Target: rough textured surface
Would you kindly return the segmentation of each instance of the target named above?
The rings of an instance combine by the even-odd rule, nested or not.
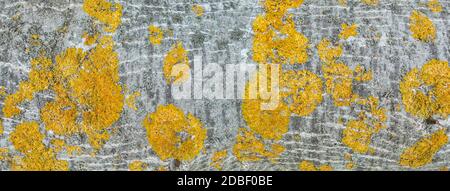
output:
[[[298,170],[301,161],[312,161],[316,166],[329,165],[335,170],[346,170],[353,164],[352,170],[409,170],[399,164],[401,153],[424,137],[442,128],[450,128],[449,116],[438,119],[439,124],[432,125],[406,112],[402,106],[399,84],[405,74],[413,68],[423,66],[429,59],[450,60],[450,0],[440,0],[444,11],[433,14],[422,0],[381,0],[377,6],[369,6],[355,0],[348,0],[347,6],[340,6],[337,0],[305,0],[300,8],[290,9],[297,29],[309,39],[308,60],[304,65],[287,66],[296,69],[307,69],[323,77],[322,66],[316,47],[324,37],[342,43],[344,51],[340,59],[353,69],[359,64],[373,71],[373,81],[352,87],[354,91],[364,97],[371,95],[379,98],[380,106],[385,108],[387,116],[386,128],[373,136],[370,146],[374,149],[372,154],[357,154],[341,142],[345,126],[338,120],[358,114],[353,107],[335,107],[329,95],[324,95],[324,100],[311,115],[304,117],[291,116],[288,133],[284,135],[281,143],[286,149],[275,161],[267,160],[249,163],[241,163],[233,156],[231,151],[240,127],[246,127],[241,108],[242,100],[174,100],[171,96],[163,72],[164,57],[176,42],[182,42],[190,60],[196,55],[203,55],[203,64],[212,63],[224,64],[245,62],[252,63],[252,48],[253,38],[252,23],[256,16],[265,12],[257,0],[205,0],[200,2],[179,0],[129,0],[125,1],[112,1],[122,4],[122,22],[113,35],[115,50],[118,54],[120,83],[128,88],[130,92],[141,92],[136,98],[136,110],[125,106],[120,118],[113,126],[110,138],[95,155],[87,152],[72,156],[61,151],[56,158],[69,161],[69,170],[128,170],[132,161],[141,161],[147,164],[146,170],[155,170],[161,167],[172,170],[214,170],[210,163],[215,151],[229,150],[223,161],[222,170]],[[47,54],[55,56],[69,47],[83,47],[83,33],[91,29],[95,20],[84,12],[82,0],[31,0],[27,1],[5,0],[0,2],[0,86],[4,87],[7,95],[17,91],[19,82],[27,79],[31,68],[30,61],[39,55],[39,51],[45,50]],[[142,123],[146,115],[155,111],[158,105],[173,103],[185,112],[190,112],[202,122],[207,131],[207,136],[204,149],[194,160],[178,164],[171,160],[161,161],[148,143],[146,130]],[[17,153],[8,138],[19,123],[26,121],[40,121],[39,111],[45,102],[53,98],[52,92],[38,92],[34,99],[21,105],[22,115],[7,119],[0,111],[0,118],[4,131],[0,138],[0,147],[9,149],[11,153]],[[423,11],[437,27],[435,43],[424,43],[413,38],[409,29],[409,17],[413,10]],[[431,163],[418,169],[437,170],[450,166],[450,144],[445,144],[434,156]],[[357,23],[358,35],[345,41],[338,40],[342,23]],[[148,28],[151,24],[162,28],[165,35],[159,46],[150,44]],[[84,136],[74,137],[67,141],[83,148],[89,148]],[[204,13],[200,16],[193,12],[191,7],[196,4],[204,6]],[[0,160],[0,170],[10,169],[8,160]],[[37,33],[41,43],[33,44],[32,39]],[[0,95],[0,108],[4,105],[5,96]],[[41,124],[43,135],[49,134]],[[48,145],[50,141],[47,137],[43,143]]]

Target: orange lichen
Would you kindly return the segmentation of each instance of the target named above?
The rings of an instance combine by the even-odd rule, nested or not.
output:
[[[333,168],[331,166],[327,165],[321,165],[320,167],[316,167],[313,162],[309,161],[303,161],[298,165],[299,170],[304,171],[333,171]]]
[[[134,94],[128,95],[126,97],[125,102],[127,106],[135,111],[139,110],[138,109],[136,106],[135,102],[136,98],[141,96],[141,93],[137,91],[133,93]]]
[[[223,151],[218,151],[214,153],[211,159],[211,161],[210,166],[218,170],[222,170],[222,167],[224,160],[226,157],[228,153],[228,151],[226,150],[221,150]]]
[[[264,141],[256,137],[255,133],[244,128],[240,128],[239,133],[236,138],[236,142],[232,149],[233,154],[239,161],[244,162],[253,162],[258,161],[264,158],[266,158],[270,160],[274,160],[274,158],[280,155],[286,149],[282,145],[276,144],[265,145]]]
[[[427,4],[428,8],[433,12],[435,13],[439,13],[443,11],[443,9],[442,4],[438,1],[440,0],[429,0]]]
[[[322,82],[320,78],[315,74],[309,71],[305,70],[301,70],[299,71],[288,71],[282,74],[281,84],[281,88],[283,88],[281,96],[289,103],[289,110],[294,113],[300,116],[306,116],[311,114],[322,101]]]
[[[400,157],[400,165],[413,168],[418,168],[430,163],[431,163],[434,156],[443,146],[447,144],[448,140],[448,137],[446,133],[446,129],[441,129],[428,136],[427,136],[420,140],[412,146],[408,148],[404,151]]]
[[[164,160],[171,158],[181,161],[187,161],[192,160],[195,156],[199,154],[203,147],[204,141],[206,138],[206,130],[200,120],[191,114],[185,115],[182,110],[171,104],[165,106],[161,105],[158,106],[155,112],[150,114],[144,119],[143,124],[147,131],[148,140],[152,148],[161,159]]]
[[[175,76],[172,75],[172,70],[175,65],[181,64],[189,66],[189,62],[186,50],[183,47],[182,42],[178,43],[174,47],[173,45],[171,49],[167,54],[164,60],[163,71],[165,78],[167,83],[180,83],[185,81],[189,79],[189,73],[180,73]]]
[[[163,34],[164,36],[162,29],[156,26],[152,25],[148,27],[149,35],[149,40],[152,45],[160,45],[163,39]]]
[[[422,13],[418,11],[414,10],[411,15],[410,18],[410,30],[412,34],[413,38],[420,40],[424,42],[430,42],[435,40],[436,36],[436,28],[432,21],[425,15]]]
[[[339,38],[342,39],[347,40],[348,38],[353,37],[358,35],[358,30],[357,32],[358,27],[359,26],[355,24],[349,25],[348,25],[345,23],[341,25],[342,28],[340,34],[339,33]]]
[[[421,70],[414,68],[407,74],[405,76],[402,82],[400,82],[400,91],[402,95],[402,101],[407,112],[420,118],[426,119],[434,115],[439,115],[445,118],[450,114],[450,67],[448,66],[448,62],[434,59],[426,63]]]
[[[116,31],[116,30],[121,23],[122,11],[122,6],[118,3],[111,3],[105,0],[84,0],[83,6],[83,10],[89,15],[95,18],[106,25],[107,26],[103,29],[107,32],[112,32]]]
[[[129,165],[128,167],[130,171],[145,171],[143,170],[147,169],[148,166],[149,165],[144,162],[140,161],[132,161]]]
[[[204,12],[205,12],[203,6],[196,4],[192,6],[192,10],[196,15],[196,16],[200,17],[203,16]]]
[[[35,122],[24,122],[26,123],[19,124],[11,134],[9,138],[15,149],[20,152],[25,156],[21,157],[15,157],[12,162],[11,169],[14,170],[41,170],[45,171],[54,170],[60,171],[64,170],[68,170],[68,162],[66,161],[58,160],[54,151],[46,147],[43,142],[44,140],[44,135],[40,132],[39,128],[39,124]]]

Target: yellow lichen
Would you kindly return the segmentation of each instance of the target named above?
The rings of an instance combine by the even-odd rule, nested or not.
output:
[[[355,166],[356,165],[352,162],[349,162],[345,164],[345,168],[349,170],[353,169]]]
[[[412,146],[408,148],[404,151],[400,157],[400,165],[413,168],[418,168],[430,163],[431,163],[434,156],[443,146],[447,144],[448,140],[448,137],[446,133],[446,129],[441,129],[428,136],[427,136],[420,140]]]
[[[339,5],[342,6],[347,6],[347,2],[348,4],[347,0],[338,0]]]
[[[428,0],[428,1],[427,5],[430,10],[435,13],[439,13],[443,11],[443,8],[440,2],[438,1],[440,0]]]
[[[259,93],[259,90],[256,94],[256,99],[250,99],[253,97],[250,97],[251,91],[250,87],[255,86],[258,91],[262,85],[258,79],[261,79],[260,75],[268,75],[263,73],[259,72],[246,84],[244,98],[242,105],[242,113],[245,120],[250,129],[262,136],[262,138],[267,139],[280,140],[284,134],[288,131],[288,128],[290,116],[290,112],[288,106],[284,102],[280,102],[276,108],[272,110],[265,110],[260,106],[269,100],[262,99]]]
[[[199,5],[200,4],[196,4],[192,6],[192,10],[196,15],[196,16],[200,17],[203,16],[204,12],[204,10],[203,6]]]
[[[10,158],[9,155],[9,150],[6,148],[0,148],[0,161],[7,160]]]
[[[357,32],[358,26],[356,24],[348,25],[345,23],[341,25],[342,29],[339,35],[339,38],[342,39],[346,40],[351,37],[357,36],[358,34],[358,30]]]
[[[327,64],[330,64],[335,63],[338,58],[342,55],[343,51],[343,49],[341,45],[337,46],[333,46],[329,39],[324,38],[317,46],[319,57],[321,61]]]
[[[422,13],[418,11],[414,10],[411,15],[410,18],[410,30],[412,34],[413,38],[420,40],[424,42],[430,42],[435,40],[436,36],[436,30],[435,26],[431,20],[425,15]]]
[[[173,46],[169,52],[167,54],[164,60],[163,71],[166,81],[168,84],[173,83],[180,83],[185,81],[190,78],[189,73],[179,73],[178,75],[174,76],[172,74],[172,70],[175,65],[180,64],[187,65],[189,68],[189,62],[186,50],[183,47],[182,43],[177,43],[177,45]]]
[[[65,141],[60,139],[54,139],[50,141],[53,146],[53,150],[58,153],[65,150],[69,156],[73,156],[76,154],[80,154],[82,150],[80,146],[77,146],[67,145]]]
[[[0,97],[5,96],[7,94],[6,91],[5,87],[1,86],[0,87]]]
[[[43,171],[58,170],[56,171],[68,170],[68,162],[66,161],[59,160],[56,158],[56,154],[53,150],[46,147],[43,142],[44,140],[44,135],[40,132],[39,128],[39,124],[35,122],[24,122],[26,123],[19,124],[11,134],[9,138],[15,149],[23,154],[23,157],[15,157],[12,162],[11,169],[14,170],[29,170],[33,171],[36,170]]]
[[[54,64],[50,59],[43,57],[39,57],[31,61],[32,69],[29,74],[29,79],[20,83],[18,91],[6,97],[3,111],[6,117],[13,117],[21,113],[18,105],[26,101],[31,101],[35,93],[46,90],[52,90],[56,95],[54,101],[46,103],[40,112],[41,118],[47,130],[52,130],[56,135],[68,136],[78,133],[85,133],[88,137],[89,142],[94,149],[98,150],[104,142],[109,138],[107,130],[120,116],[123,108],[123,95],[121,94],[122,88],[118,84],[119,80],[118,63],[118,55],[113,50],[113,43],[110,36],[105,36],[100,39],[97,46],[86,52],[78,48],[69,48],[60,54],[56,56]],[[76,119],[81,116],[81,121]]]
[[[221,150],[223,151],[218,151],[214,153],[211,159],[210,167],[211,166],[218,170],[222,170],[222,165],[228,153],[228,151],[226,150]]]
[[[306,116],[311,114],[322,101],[322,82],[320,78],[315,74],[309,71],[305,70],[298,71],[289,71],[282,74],[281,84],[281,88],[283,88],[281,96],[286,100],[288,100],[289,106],[289,110],[299,116]]]
[[[95,18],[106,25],[107,26],[103,29],[107,32],[112,32],[116,31],[116,30],[121,23],[122,11],[122,6],[118,3],[111,3],[105,0],[84,0],[83,6],[83,10],[89,15]]]
[[[326,64],[322,66],[322,70],[324,74],[325,81],[327,93],[331,95],[334,101],[334,105],[339,107],[344,106],[349,106],[351,103],[354,96],[352,88],[353,84],[353,71],[346,65],[342,63],[334,63],[330,64]]]
[[[426,63],[421,70],[416,68],[411,70],[403,79],[400,83],[400,91],[402,95],[402,101],[407,112],[422,119],[427,119],[434,115],[439,115],[445,118],[450,114],[450,68],[447,62],[434,59]]]
[[[135,111],[139,110],[138,109],[136,106],[135,102],[136,98],[141,96],[141,93],[137,91],[130,95],[127,95],[126,99],[125,100],[127,106]]]
[[[171,104],[167,105],[168,106],[159,105],[154,113],[149,114],[144,120],[143,124],[147,131],[148,140],[152,148],[161,159],[164,160],[171,158],[181,161],[188,161],[193,159],[202,150],[204,142],[206,138],[206,130],[200,120],[191,114],[185,115],[182,110]]]
[[[379,0],[361,0],[362,2],[363,3],[367,5],[373,6],[377,6],[379,4]]]
[[[372,136],[377,133],[382,129],[386,128],[385,122],[387,121],[386,112],[384,108],[380,108],[378,99],[374,97],[370,96],[368,99],[359,100],[358,103],[362,105],[367,108],[360,113],[359,119],[355,120],[351,120],[347,123],[346,127],[343,132],[342,142],[351,149],[355,152],[363,154],[367,153],[372,150],[370,147]]]
[[[286,149],[282,145],[276,144],[270,144],[266,146],[263,140],[256,137],[255,133],[244,128],[240,128],[239,133],[236,138],[236,142],[232,149],[233,154],[239,161],[244,162],[253,162],[258,161],[264,158],[266,158],[270,160],[274,160],[274,158],[280,155]]]
[[[152,25],[148,27],[149,35],[149,40],[152,45],[160,45],[162,41],[164,35],[162,29],[156,26]]]
[[[130,171],[144,171],[148,166],[149,165],[144,162],[140,161],[132,161],[129,165],[129,167],[128,165]]]
[[[307,48],[308,50],[308,39],[302,34],[297,31],[296,27],[291,15],[286,16],[287,10],[291,8],[298,8],[303,2],[303,0],[291,1],[268,0],[264,1],[265,15],[258,15],[253,23],[253,30],[254,34],[253,41],[253,60],[258,63],[263,64],[272,63],[283,64],[287,63],[292,64],[296,63],[301,64],[305,63],[308,59]]]
[[[333,168],[331,166],[327,165],[321,165],[321,166],[317,168],[314,164],[313,162],[309,161],[303,161],[298,165],[299,170],[304,171],[333,171]]]
[[[99,35],[100,34],[89,35],[88,33],[84,33],[83,36],[84,40],[84,44],[88,46],[90,46],[96,43],[98,39]]]

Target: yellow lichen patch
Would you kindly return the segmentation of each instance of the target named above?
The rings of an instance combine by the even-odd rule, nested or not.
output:
[[[6,97],[4,102],[3,113],[5,117],[10,118],[15,116],[21,113],[21,111],[18,107],[19,104],[25,101],[31,101],[35,93],[41,91],[45,90],[49,87],[51,78],[52,80],[54,75],[51,69],[52,61],[48,58],[43,57],[39,57],[31,60],[31,70],[29,74],[29,80],[19,83],[19,88],[17,92]]]
[[[333,171],[333,168],[331,166],[327,165],[323,165],[319,167],[316,167],[313,162],[307,161],[302,161],[299,165],[299,170],[304,171]]]
[[[83,35],[84,43],[85,45],[90,46],[96,43],[99,36],[99,34],[89,35],[88,33],[84,33]]]
[[[435,115],[439,115],[445,118],[450,114],[450,68],[447,62],[434,59],[426,63],[421,70],[416,68],[411,70],[408,74],[406,74],[403,80],[400,84],[400,91],[402,94],[402,101],[407,112],[422,119],[427,119]]]
[[[152,148],[161,159],[164,160],[171,158],[181,161],[187,161],[192,160],[195,156],[199,154],[203,147],[204,141],[206,138],[206,130],[200,120],[191,114],[185,115],[182,110],[171,104],[166,106],[160,105],[157,108],[155,112],[148,115],[143,122],[143,124],[147,131],[148,140]]]
[[[325,81],[327,93],[331,95],[334,101],[334,105],[339,107],[344,106],[348,106],[352,103],[352,98],[354,97],[352,88],[353,84],[353,71],[346,65],[342,63],[333,63],[331,64],[326,64],[322,66],[322,70],[324,74]]]
[[[136,98],[141,96],[141,93],[137,91],[130,95],[127,95],[126,99],[125,100],[127,106],[135,111],[139,110],[138,109],[136,106],[135,102]]]
[[[289,110],[294,113],[300,116],[306,116],[311,114],[322,101],[322,82],[320,78],[315,74],[309,71],[305,70],[298,71],[288,71],[282,74],[281,88],[283,88],[281,96],[289,103]]]
[[[435,13],[439,13],[443,11],[443,8],[440,2],[438,1],[440,0],[428,0],[428,1],[427,5],[430,10]]]
[[[261,107],[263,103],[269,102],[271,100],[265,100],[260,97],[259,90],[256,94],[256,99],[250,99],[253,97],[250,97],[252,91],[250,87],[255,86],[257,91],[260,89],[260,85],[259,79],[261,79],[260,75],[268,75],[258,72],[246,85],[244,99],[242,105],[242,112],[244,119],[251,130],[259,134],[264,139],[280,140],[284,134],[288,131],[288,127],[290,118],[290,112],[288,106],[284,102],[280,102],[276,108],[272,110],[266,110]]]
[[[116,31],[116,30],[121,23],[122,11],[122,6],[118,3],[111,3],[105,0],[84,0],[83,6],[83,10],[90,16],[95,18],[106,25],[105,29],[103,29],[107,32],[112,32]]]
[[[338,38],[346,40],[351,37],[354,37],[358,35],[358,30],[357,32],[358,26],[356,24],[348,25],[345,23],[341,25],[342,28]]]
[[[11,134],[9,138],[15,149],[20,152],[25,156],[21,157],[15,157],[12,163],[11,170],[42,170],[44,171],[55,170],[59,171],[64,170],[68,170],[68,161],[57,160],[55,152],[51,149],[47,148],[43,143],[44,137],[39,130],[39,125],[35,122],[27,122],[25,123],[19,124]]]
[[[354,151],[360,153],[365,153],[369,150],[369,146],[371,142],[371,138],[373,133],[369,128],[367,124],[366,125],[363,121],[357,120],[351,120],[347,125],[343,132],[343,137],[342,141],[345,145],[349,147]]]
[[[319,57],[321,61],[327,64],[335,63],[338,58],[342,55],[343,51],[343,49],[341,45],[335,46],[333,46],[329,39],[323,39],[317,46]]]
[[[404,151],[400,157],[400,165],[413,168],[418,168],[430,163],[431,163],[434,156],[443,146],[447,144],[448,140],[448,137],[446,133],[446,129],[442,129],[437,131],[431,135],[427,136],[420,140],[412,146]]]
[[[4,130],[3,123],[3,122],[0,118],[0,135],[2,135]]]
[[[196,15],[196,16],[200,17],[203,16],[204,12],[205,12],[203,6],[196,4],[192,6],[192,10]]]
[[[369,81],[373,79],[373,73],[372,71],[368,71],[361,66],[362,65],[357,65],[355,69],[354,70],[354,80],[360,82],[365,82]]]
[[[345,164],[345,168],[349,170],[352,170],[355,166],[356,165],[352,162],[349,162]]]
[[[163,36],[164,34],[161,28],[160,28],[156,26],[152,25],[148,27],[149,35],[149,40],[152,45],[160,45],[163,39]]]
[[[60,139],[54,139],[50,141],[53,147],[53,150],[57,153],[65,150],[69,156],[73,156],[76,154],[82,153],[81,152],[81,148],[82,147],[78,146],[67,145],[65,141]]]
[[[129,165],[129,167],[128,165],[130,171],[144,171],[148,166],[149,165],[141,161],[132,161]]]
[[[105,36],[100,39],[98,45],[87,52],[77,48],[69,48],[60,54],[56,56],[54,64],[50,59],[42,57],[31,60],[32,69],[29,74],[29,79],[20,83],[18,91],[8,96],[5,100],[5,107],[2,109],[6,117],[13,117],[21,113],[17,106],[25,101],[30,101],[34,98],[34,93],[46,90],[52,90],[56,95],[54,101],[46,103],[40,112],[42,120],[47,130],[52,130],[55,134],[63,136],[70,136],[76,133],[85,133],[88,137],[89,142],[94,149],[98,150],[104,142],[109,138],[107,130],[120,116],[123,108],[123,97],[119,83],[118,60],[118,55],[113,50],[113,43],[110,36]],[[83,119],[79,122],[77,118]]]
[[[180,64],[186,65],[189,66],[189,62],[186,50],[183,47],[182,43],[177,43],[177,45],[173,46],[169,52],[167,54],[164,60],[163,71],[165,78],[167,83],[171,83],[176,82],[180,83],[185,81],[189,79],[189,73],[180,73],[176,76],[172,76],[172,70],[175,65]]]
[[[1,86],[0,87],[0,97],[5,96],[7,94],[6,91],[5,87]]]
[[[292,64],[296,63],[301,64],[305,63],[308,59],[307,48],[308,50],[308,39],[302,34],[297,31],[293,20],[290,16],[285,19],[285,22],[280,23],[276,20],[271,19],[280,19],[272,16],[271,14],[267,13],[267,15],[258,15],[253,24],[254,37],[253,40],[253,60],[258,63],[263,64],[272,63],[283,64],[287,63]]]
[[[356,102],[366,108],[359,114],[359,119],[355,120],[351,120],[347,123],[346,127],[343,132],[342,142],[351,149],[355,152],[363,154],[373,151],[370,147],[372,136],[377,133],[382,129],[386,128],[385,123],[387,119],[385,109],[379,106],[379,101],[377,98],[370,96],[369,98],[360,100]]]
[[[218,170],[222,170],[222,167],[224,160],[226,157],[228,153],[227,150],[221,150],[223,151],[218,151],[214,153],[211,159],[211,161],[210,166]]]
[[[9,150],[6,148],[0,148],[0,161],[5,160],[7,160],[9,158],[8,153],[9,155]]]
[[[348,4],[347,0],[338,0],[339,5],[342,6],[347,6],[347,2]]]
[[[424,42],[430,42],[435,40],[436,36],[436,30],[435,26],[431,20],[425,15],[422,13],[418,11],[413,11],[410,17],[410,30],[412,34],[413,38],[420,40]]]
[[[362,0],[362,4],[363,3],[367,5],[373,6],[377,6],[379,4],[379,0]]]
[[[258,161],[264,158],[266,158],[270,160],[274,160],[274,158],[280,155],[286,149],[282,145],[276,144],[271,144],[267,146],[264,141],[256,137],[255,133],[244,128],[240,128],[239,133],[236,138],[236,142],[232,149],[233,154],[239,161],[244,162],[253,162]]]

